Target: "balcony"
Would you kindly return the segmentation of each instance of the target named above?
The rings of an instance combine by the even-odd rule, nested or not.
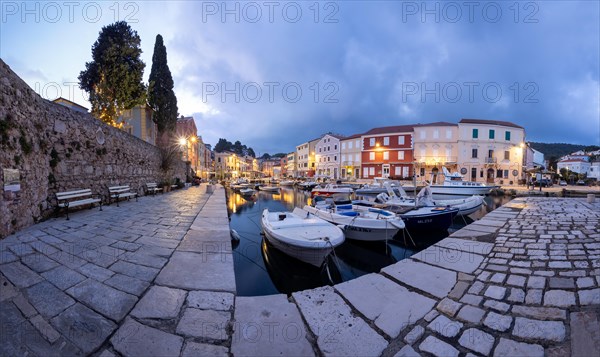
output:
[[[432,166],[443,165],[452,165],[457,163],[457,157],[451,156],[418,156],[414,158],[418,162],[423,164]]]
[[[496,164],[497,162],[497,158],[493,157],[486,157],[485,160],[485,164]]]

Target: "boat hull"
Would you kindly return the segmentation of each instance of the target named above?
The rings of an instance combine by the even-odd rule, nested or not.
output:
[[[403,214],[399,214],[406,226],[406,230],[413,235],[418,235],[423,233],[440,232],[446,232],[451,225],[454,218],[458,213],[458,209],[454,208],[450,209],[445,209],[437,207],[424,207],[412,213],[410,212]]]
[[[361,241],[383,241],[390,240],[401,229],[385,219],[369,219],[342,215],[325,211],[309,206],[305,206],[303,210],[307,211],[324,220],[342,227],[346,238]]]
[[[317,267],[321,266],[329,254],[333,251],[333,247],[321,248],[305,248],[296,246],[283,242],[269,231],[265,230],[265,236],[268,241],[273,247],[290,256],[301,261]]]
[[[489,194],[494,187],[490,186],[462,186],[440,185],[432,185],[430,186],[432,194],[455,195],[471,196],[472,195],[485,195]]]

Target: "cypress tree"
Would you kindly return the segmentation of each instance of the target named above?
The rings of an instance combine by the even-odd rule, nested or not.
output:
[[[151,70],[149,78],[148,99],[149,106],[154,110],[153,121],[157,124],[159,140],[159,144],[166,144],[170,135],[174,132],[176,125],[178,113],[177,100],[173,90],[174,84],[167,62],[167,53],[164,45],[162,36],[158,33],[155,43]]]

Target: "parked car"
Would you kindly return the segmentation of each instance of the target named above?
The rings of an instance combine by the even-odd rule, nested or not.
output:
[[[541,184],[541,187],[551,187],[553,184],[551,180],[549,179],[542,179],[538,181],[536,181],[534,182],[534,186],[540,186]]]
[[[585,184],[584,180],[578,180],[576,183],[576,185],[581,185],[581,186],[585,185]]]
[[[562,186],[567,186],[567,182],[564,180],[560,180],[559,185]]]

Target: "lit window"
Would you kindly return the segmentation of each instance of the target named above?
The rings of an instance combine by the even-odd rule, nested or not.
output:
[[[369,159],[371,160],[375,160],[375,152],[370,152],[369,155]]]
[[[398,160],[404,160],[404,151],[398,151]]]
[[[383,153],[383,159],[385,160],[389,160],[389,153],[390,152],[386,151],[384,152]]]

